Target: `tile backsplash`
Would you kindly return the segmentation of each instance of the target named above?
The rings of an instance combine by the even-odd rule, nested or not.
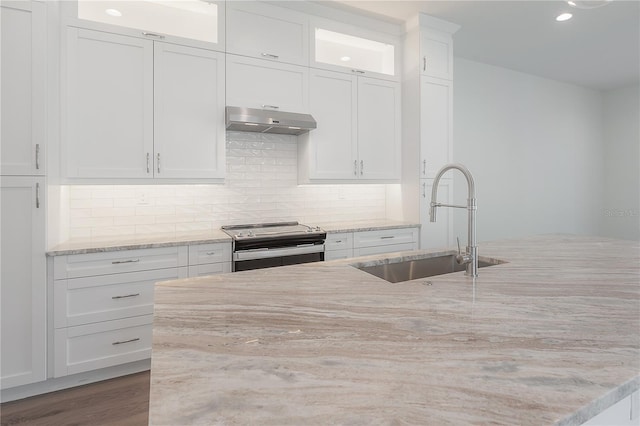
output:
[[[296,220],[310,224],[331,221],[384,219],[386,214],[386,197],[385,184],[327,185],[297,185],[297,142],[295,136],[234,132],[227,132],[226,150],[227,172],[224,184],[182,185],[76,185],[67,187],[63,192],[68,199],[69,238],[113,236],[214,229],[226,224]]]

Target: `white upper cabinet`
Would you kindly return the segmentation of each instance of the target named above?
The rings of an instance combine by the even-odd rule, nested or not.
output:
[[[236,2],[228,2],[226,9],[227,31],[227,52],[247,56],[287,63],[308,66],[309,62],[308,47],[308,19],[306,15],[292,10],[254,1],[245,2],[240,1]]]
[[[358,177],[357,114],[358,99],[357,94],[357,77],[350,75],[328,71],[311,69],[310,74],[310,113],[318,123],[318,127],[302,137],[302,142],[299,146],[300,160],[300,166],[309,168],[308,175],[316,179],[354,179]]]
[[[183,0],[177,1],[155,0],[79,0],[62,2],[65,14],[72,18],[77,18],[94,24],[92,28],[105,30],[110,26],[118,26],[117,32],[127,35],[140,36],[145,36],[153,39],[219,50],[224,50],[225,29],[224,8],[225,2],[219,1]]]
[[[46,38],[46,4],[39,2],[17,1],[3,1],[1,9],[1,118],[0,175],[43,175],[45,167],[45,113],[45,75],[46,69],[45,60]]]
[[[63,87],[63,99],[66,103],[66,130],[63,134],[63,159],[66,163],[66,175],[71,178],[131,178],[150,177],[153,148],[153,41],[143,39],[72,27],[67,27],[67,46],[66,77]]]
[[[358,80],[358,149],[360,165],[360,177],[364,179],[383,180],[391,180],[398,179],[400,174],[401,153],[400,149],[401,139],[401,113],[400,84],[395,82],[361,77]]]
[[[318,123],[317,129],[299,137],[299,178],[301,182],[344,181],[374,181],[383,182],[396,181],[400,176],[400,124],[400,83],[391,81],[364,77],[329,71],[312,69],[310,83],[310,111]]]
[[[399,81],[399,62],[397,58],[399,50],[399,42],[397,37],[388,34],[376,32],[333,21],[313,17],[310,24],[312,41],[311,46],[311,66],[331,70]]]
[[[226,69],[227,105],[232,106],[279,110],[300,113],[306,113],[308,108],[309,67],[286,64],[234,55],[226,55]]]
[[[140,178],[220,178],[224,176],[225,163],[224,112],[224,54],[212,50],[182,46],[140,38],[80,28],[67,27],[66,76],[63,87],[63,167],[67,178],[135,179]]]
[[[220,178],[224,176],[225,167],[225,130],[224,109],[225,105],[224,64],[224,54],[214,51],[163,43],[155,43],[154,66],[154,132],[155,178]]]
[[[453,44],[451,35],[446,33],[442,33],[436,30],[430,29],[422,29],[420,36],[420,67],[422,75],[451,80],[453,79]]]
[[[442,80],[423,76],[421,80],[420,139],[420,178],[434,178],[439,169],[445,165],[452,162],[452,139],[453,95],[452,82],[448,80]]]

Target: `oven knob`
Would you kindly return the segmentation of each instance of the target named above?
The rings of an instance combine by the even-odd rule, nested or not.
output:
[[[253,237],[254,235],[253,231],[249,231],[248,233],[248,237]]]
[[[242,232],[238,232],[236,236],[239,237],[243,237],[243,233]]]

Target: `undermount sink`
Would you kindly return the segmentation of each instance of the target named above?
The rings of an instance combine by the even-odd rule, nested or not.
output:
[[[361,264],[353,264],[354,267],[392,283],[400,282],[463,271],[465,270],[465,264],[461,265],[456,262],[456,253],[452,252],[443,255],[439,255],[417,259],[393,262],[391,259],[388,263],[371,266],[364,266]],[[477,264],[479,268],[500,264],[506,262],[498,260],[480,257]]]

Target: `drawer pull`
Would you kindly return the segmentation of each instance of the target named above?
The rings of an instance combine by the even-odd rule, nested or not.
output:
[[[274,59],[278,59],[279,57],[280,56],[268,53],[261,53],[261,56]]]
[[[392,239],[396,237],[394,236],[383,236],[379,238],[383,239]]]
[[[121,299],[126,298],[135,297],[140,295],[140,293],[134,293],[136,294],[131,294],[119,296],[113,296],[112,299]]]
[[[206,252],[206,255],[211,256],[216,254],[216,252],[212,252],[214,251],[210,252]]]
[[[342,240],[336,240],[335,243],[342,243]]]
[[[128,343],[135,342],[140,340],[140,338],[133,338],[133,339],[122,341],[117,341],[112,343],[112,345],[119,345]]]
[[[113,261],[112,260],[112,264],[121,264],[132,263],[136,263],[140,261],[140,259],[127,259],[129,260]]]

